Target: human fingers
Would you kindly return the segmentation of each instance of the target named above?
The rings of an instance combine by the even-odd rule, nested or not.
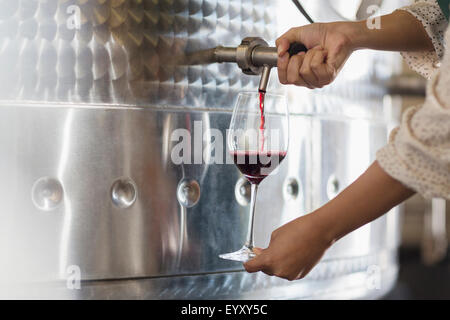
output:
[[[310,64],[311,70],[315,76],[317,80],[316,87],[321,88],[326,85],[330,84],[334,79],[336,74],[333,67],[326,63],[327,55],[327,50],[316,50],[311,60]]]
[[[319,87],[319,80],[314,72],[313,73],[312,66],[312,62],[314,57],[317,52],[317,51],[324,50],[320,47],[317,47],[310,50],[306,53],[302,64],[300,68],[299,73],[300,75],[309,86],[311,88],[315,88]]]
[[[301,75],[300,72],[301,67],[304,62],[304,59],[306,54],[303,52],[302,53],[292,56],[289,62],[287,70],[287,84],[293,84],[298,86],[302,86],[310,88],[312,88],[304,79]]]
[[[290,29],[278,38],[275,43],[276,43],[277,47],[285,40],[286,40],[288,44],[295,42],[301,42],[302,31],[302,27],[296,27]]]
[[[285,38],[280,38],[279,42],[277,39],[277,49],[278,57],[280,57],[284,55],[284,53],[288,52],[290,45],[290,41]]]
[[[278,73],[278,77],[281,84],[288,84],[287,77],[287,71],[290,59],[289,55],[286,51],[282,56],[278,58],[277,67]]]
[[[267,269],[267,267],[265,257],[262,249],[259,254],[255,257],[250,260],[249,260],[243,264],[244,267],[247,272],[252,273],[253,273]]]

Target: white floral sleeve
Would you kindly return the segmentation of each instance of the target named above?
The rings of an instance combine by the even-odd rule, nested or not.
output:
[[[436,0],[416,0],[414,4],[402,8],[399,10],[404,10],[410,13],[421,22],[425,29],[433,44],[435,51],[427,52],[402,52],[401,54],[409,66],[414,70],[429,80],[434,73],[435,73],[444,54],[444,35],[446,28],[447,30],[448,23]]]
[[[389,144],[377,152],[377,160],[384,171],[408,187],[428,198],[436,197],[450,199],[450,75],[450,50],[446,50],[443,58],[441,67],[428,83],[426,100],[423,106],[411,108],[406,111],[402,119],[401,125],[391,133]],[[445,34],[447,43],[450,43],[450,27]]]

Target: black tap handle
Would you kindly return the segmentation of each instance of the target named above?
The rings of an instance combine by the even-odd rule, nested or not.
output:
[[[296,42],[291,44],[288,50],[290,57],[297,54],[301,52],[306,52],[309,50],[303,44]]]

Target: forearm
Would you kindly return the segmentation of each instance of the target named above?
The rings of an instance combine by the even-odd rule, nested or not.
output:
[[[403,10],[397,10],[390,14],[386,15],[380,17],[380,28],[369,29],[366,21],[350,22],[343,22],[340,27],[346,29],[346,32],[350,34],[352,45],[355,50],[360,49],[369,49],[391,51],[430,51],[434,49],[431,39],[427,34],[422,24],[411,14]]]
[[[334,242],[349,233],[381,216],[395,206],[399,204],[414,194],[414,191],[407,188],[399,182],[384,172],[384,171],[375,161],[365,173],[360,176],[356,181],[344,190],[336,197],[325,205],[314,212],[311,217],[326,234],[325,235],[330,242]]]

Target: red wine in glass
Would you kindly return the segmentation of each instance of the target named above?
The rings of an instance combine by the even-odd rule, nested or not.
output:
[[[220,258],[224,259],[244,262],[254,257],[254,224],[256,197],[259,184],[284,160],[287,154],[289,133],[289,114],[285,97],[279,95],[267,94],[263,91],[255,92],[240,93],[233,112],[227,140],[229,150],[235,164],[251,185],[251,195],[246,240],[243,247],[236,251],[219,255]]]
[[[258,184],[266,177],[283,161],[287,154],[287,151],[231,151],[230,154],[233,158],[233,160],[237,167],[252,184]]]

